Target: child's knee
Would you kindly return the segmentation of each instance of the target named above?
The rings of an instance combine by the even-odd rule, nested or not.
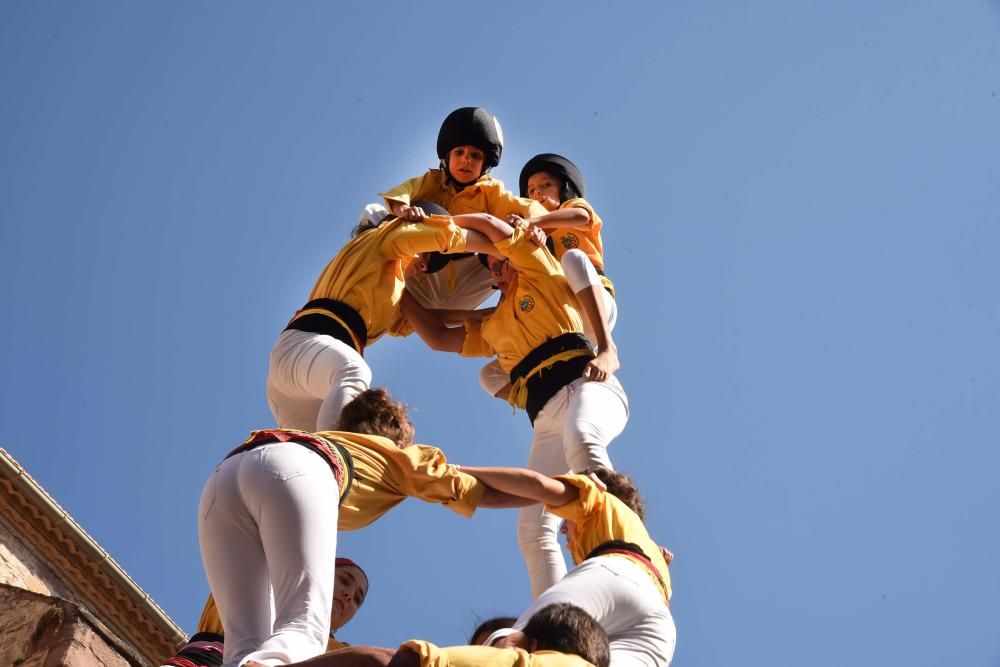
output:
[[[496,396],[510,381],[509,375],[502,369],[497,361],[493,361],[481,368],[479,375],[479,381],[480,385],[486,392],[492,396]]]
[[[577,293],[588,287],[601,285],[600,278],[586,253],[578,249],[570,249],[562,256],[561,263],[563,270],[573,292]]]

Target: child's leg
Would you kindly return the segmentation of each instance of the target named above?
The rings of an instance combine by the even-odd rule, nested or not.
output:
[[[317,453],[291,442],[264,445],[225,460],[205,488],[200,507],[199,536],[206,569],[226,634],[224,666],[236,665],[245,660],[255,660],[266,665],[288,664],[323,653],[329,629],[334,577],[339,488],[327,463]],[[273,592],[274,612],[271,616],[269,592]]]
[[[543,505],[539,504],[523,508],[519,514],[518,529],[519,545],[526,563],[532,590],[532,596],[536,597],[566,574],[566,563],[558,541],[558,532],[561,521],[558,517],[545,511]],[[529,469],[549,475],[565,474],[569,469],[563,453],[562,436],[564,416],[567,404],[567,394],[565,388],[554,396],[539,413],[534,423],[534,433],[528,465]]]
[[[613,330],[617,319],[617,306],[615,300],[604,287],[597,272],[590,260],[584,252],[578,249],[567,250],[561,259],[561,264],[572,291],[579,297],[584,290],[593,295],[594,299],[600,303],[598,307],[603,310],[602,320],[606,322],[608,331]],[[596,334],[589,317],[585,317],[585,333],[592,344],[596,345]]]
[[[241,491],[258,526],[267,562],[274,603],[273,631],[249,657],[265,664],[285,664],[308,659],[324,652],[328,638],[333,600],[339,488],[333,473],[324,459],[308,448],[290,443],[263,445],[246,453],[252,455],[257,452],[264,467],[258,472],[241,477]]]
[[[482,367],[479,374],[479,382],[481,387],[491,396],[495,396],[510,384],[510,375],[500,367],[499,361],[495,359]]]
[[[628,419],[628,400],[618,380],[613,376],[603,382],[575,381],[567,387],[569,398],[565,416],[563,436],[564,455],[571,471],[578,472],[597,466],[611,469],[612,465],[606,449],[611,441],[623,431]]]
[[[272,627],[267,563],[257,527],[240,494],[238,479],[243,454],[222,461],[205,484],[200,500],[198,522],[200,551],[208,580],[226,635],[224,658],[228,664],[253,650],[270,635]]]
[[[290,330],[282,333],[272,353],[268,379],[269,399],[280,427],[307,430],[334,430],[342,407],[369,387],[371,382],[371,371],[364,359],[350,346],[330,336]],[[320,406],[312,424],[306,425],[300,424],[318,401]]]

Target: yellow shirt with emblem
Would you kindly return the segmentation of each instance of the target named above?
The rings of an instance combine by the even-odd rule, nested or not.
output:
[[[566,333],[583,332],[583,322],[578,304],[559,263],[546,248],[535,245],[526,234],[524,228],[518,226],[511,237],[494,244],[501,254],[508,258],[517,273],[495,311],[481,322],[465,322],[466,333],[461,355],[473,357],[486,357],[496,355],[502,368],[508,373],[531,351],[549,339]]]
[[[434,251],[445,252],[463,252],[466,245],[466,232],[454,224],[449,216],[431,216],[423,223],[410,223],[400,219],[394,219],[363,233],[346,244],[324,269],[309,296],[309,300],[325,298],[344,302],[358,312],[366,324],[369,344],[381,337],[400,316],[399,304],[405,285],[405,271],[417,253]]]
[[[671,594],[671,583],[668,567],[658,546],[649,535],[641,519],[631,509],[615,496],[599,488],[592,479],[584,475],[562,475],[555,478],[580,489],[578,498],[559,507],[546,506],[550,512],[575,524],[575,531],[567,546],[575,565],[581,563],[592,550],[611,539],[637,544],[658,571],[666,588],[665,595],[668,602]],[[649,573],[652,580],[659,590],[659,584],[653,575]]]
[[[587,225],[575,227],[546,228],[544,224],[540,225],[553,241],[556,258],[560,260],[567,250],[578,248],[584,252],[596,268],[604,270],[603,244],[600,232],[603,225],[602,220],[587,201],[581,198],[574,198],[568,200],[560,205],[559,209],[578,208],[586,210],[590,217],[590,221]]]
[[[590,662],[578,656],[552,651],[538,651],[531,653],[518,648],[506,649],[481,646],[461,646],[442,648],[425,641],[410,640],[399,647],[414,652],[420,657],[420,667],[593,667]]]
[[[460,190],[450,183],[443,169],[431,169],[421,176],[408,180],[380,195],[384,198],[391,211],[393,202],[407,205],[416,200],[424,200],[431,201],[445,208],[452,215],[476,213],[489,213],[502,219],[511,214],[516,214],[522,217],[531,217],[546,214],[545,209],[539,203],[529,199],[519,197],[507,189],[501,181],[486,174]]]

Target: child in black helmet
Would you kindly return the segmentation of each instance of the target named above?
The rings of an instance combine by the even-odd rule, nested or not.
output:
[[[488,172],[499,164],[503,147],[503,134],[498,120],[483,107],[464,107],[451,112],[442,123],[437,140],[438,166],[381,194],[393,215],[420,222],[425,212],[415,201],[424,200],[436,203],[453,215],[469,213],[490,213],[500,218],[515,215],[526,218],[543,215],[547,212],[539,203],[515,195]],[[493,293],[489,272],[472,256],[436,255],[430,263],[435,270],[407,280],[407,288],[426,308],[465,310],[476,308]],[[396,333],[403,334],[410,332],[404,321]]]
[[[602,220],[586,200],[584,178],[578,167],[567,158],[553,153],[543,153],[532,158],[523,166],[519,179],[520,194],[541,204],[547,210],[545,214],[523,219],[527,224],[540,228],[548,237],[548,247],[561,264],[567,279],[585,314],[585,333],[592,342],[597,342],[598,321],[606,323],[608,333],[613,329],[617,318],[617,309],[614,297],[614,286],[604,273],[603,243],[601,237]],[[495,395],[504,391],[508,376],[492,362],[480,371],[480,384],[489,393]],[[617,368],[617,358],[614,358],[608,371],[613,373]]]
[[[513,213],[525,218],[545,214],[545,209],[529,199],[516,196],[506,188],[502,182],[489,175],[489,170],[499,164],[503,147],[502,129],[496,118],[482,107],[463,107],[450,113],[443,122],[437,140],[437,153],[440,160],[439,168],[429,170],[421,176],[404,182],[382,194],[390,211],[397,216],[410,218],[415,212],[411,202],[415,200],[428,200],[440,205],[453,215],[469,213],[490,213],[502,219]]]

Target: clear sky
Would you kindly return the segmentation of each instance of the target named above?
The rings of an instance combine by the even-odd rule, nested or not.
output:
[[[632,402],[630,424],[610,450],[617,468],[633,473],[648,500],[651,533],[675,551],[673,608],[679,635],[676,666],[1000,665],[997,623],[1000,482],[1000,2],[986,1],[699,1],[642,3],[168,2],[6,0],[0,4],[0,313],[0,441],[184,629],[192,630],[207,591],[196,542],[196,503],[211,468],[250,429],[272,425],[263,390],[270,347],[324,265],[346,240],[360,208],[377,193],[436,164],[435,137],[442,118],[456,106],[485,106],[499,117],[508,143],[496,175],[513,185],[526,158],[549,150],[569,155],[587,175],[588,197],[604,220],[608,271],[618,287],[620,376]],[[461,644],[480,615],[517,614],[528,602],[528,586],[515,541],[515,511],[481,511],[472,520],[411,500],[368,529],[342,536],[339,552],[359,560],[373,579],[368,603],[340,636],[351,643],[392,646],[411,637]],[[478,362],[430,351],[417,339],[384,339],[367,354],[375,379],[412,405],[419,440],[440,445],[456,463],[513,465],[527,462],[528,420],[477,388]]]

